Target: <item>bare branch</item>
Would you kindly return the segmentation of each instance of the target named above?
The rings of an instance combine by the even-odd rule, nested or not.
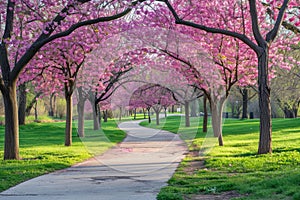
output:
[[[266,36],[266,41],[269,43],[271,43],[275,38],[276,37],[281,25],[283,21],[284,14],[288,6],[288,4],[290,0],[284,0],[284,1],[281,7],[275,24],[273,28]]]

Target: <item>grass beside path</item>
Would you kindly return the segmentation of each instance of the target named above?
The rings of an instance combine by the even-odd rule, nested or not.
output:
[[[190,149],[190,153],[181,163],[176,172],[169,181],[169,185],[163,188],[158,195],[158,200],[200,199],[204,199],[205,195],[219,196],[226,191],[236,191],[238,195],[233,195],[234,199],[247,200],[300,200],[300,130],[300,119],[273,119],[273,154],[269,155],[257,155],[258,142],[259,136],[259,120],[242,120],[226,119],[223,127],[224,141],[225,146],[221,147],[217,146],[217,140],[208,136],[202,132],[201,121],[199,126],[194,123],[200,119],[192,118],[192,127],[186,129],[180,117],[169,117],[165,122],[162,118],[161,124],[158,128],[181,134],[189,144]],[[188,137],[189,133],[197,138]],[[151,123],[150,127],[155,128],[156,126]],[[199,151],[204,153],[199,156]],[[147,122],[141,123],[147,126]]]
[[[4,127],[0,126],[0,191],[6,190],[6,189],[24,181],[38,176],[50,172],[68,167],[74,164],[90,158],[92,155],[89,149],[81,139],[77,137],[76,130],[73,130],[73,145],[70,147],[64,147],[64,138],[65,122],[52,122],[50,123],[31,123],[20,127],[20,155],[23,160],[11,160],[7,161],[3,160]],[[93,131],[93,135],[99,136],[103,133],[110,139],[100,142],[95,138],[88,143],[97,148],[97,153],[102,153],[113,145],[123,140],[125,136],[124,132],[118,129],[114,120],[110,120],[109,122],[101,124],[103,131],[97,132]],[[91,131],[88,127],[85,131],[88,137]]]

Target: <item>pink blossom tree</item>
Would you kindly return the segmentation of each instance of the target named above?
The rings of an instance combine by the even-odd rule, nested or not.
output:
[[[4,159],[19,159],[19,139],[18,112],[16,96],[16,89],[18,77],[27,64],[44,45],[57,39],[68,35],[80,27],[107,21],[111,21],[122,17],[129,13],[132,9],[132,5],[130,1],[112,1],[108,3],[107,1],[78,0],[70,1],[44,1],[41,3],[30,1],[8,0],[0,2],[1,34],[2,34],[0,48],[1,81],[0,85],[0,89],[3,95],[5,107],[5,136]],[[114,5],[114,9],[110,8]]]
[[[257,57],[259,98],[260,111],[260,139],[258,151],[259,154],[269,153],[272,152],[271,125],[270,89],[269,82],[269,69],[268,65],[269,59],[269,53],[272,49],[271,45],[274,41],[278,33],[284,19],[290,17],[286,14],[286,10],[292,9],[300,3],[296,0],[292,1],[286,0],[282,3],[278,1],[266,1],[272,5],[267,8],[273,10],[273,19],[266,20],[267,9],[258,2],[254,0],[249,0],[249,5],[244,1],[238,1],[234,2],[228,1],[207,1],[202,4],[198,4],[192,1],[188,3],[184,3],[180,1],[176,1],[176,3],[172,3],[167,0],[165,0],[166,5],[174,17],[176,24],[180,24],[200,30],[216,34],[220,34],[235,38],[247,45],[254,51]],[[187,14],[186,10],[189,10],[189,14]],[[273,9],[278,7],[281,9]],[[286,40],[287,44],[290,40]]]

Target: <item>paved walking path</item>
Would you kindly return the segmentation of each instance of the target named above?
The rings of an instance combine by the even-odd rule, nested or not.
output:
[[[69,168],[35,178],[11,188],[1,193],[0,194],[0,199],[15,200],[78,200],[150,200],[154,200],[161,187],[165,186],[167,180],[171,177],[183,156],[186,151],[186,147],[184,143],[178,136],[166,131],[161,131],[142,127],[138,125],[140,121],[130,121],[119,124],[119,127],[128,133],[126,139],[116,147],[109,150],[104,154]]]

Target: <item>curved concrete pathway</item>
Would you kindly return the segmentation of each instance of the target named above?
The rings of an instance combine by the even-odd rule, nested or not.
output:
[[[109,150],[102,155],[81,163],[69,168],[35,178],[20,184],[5,191],[0,194],[0,199],[15,200],[78,200],[142,200],[155,200],[160,188],[166,185],[166,183],[172,175],[186,152],[186,147],[183,141],[176,135],[168,132],[142,127],[138,125],[140,121],[131,121],[121,123],[118,127],[127,132],[127,136],[124,141],[117,146]]]

